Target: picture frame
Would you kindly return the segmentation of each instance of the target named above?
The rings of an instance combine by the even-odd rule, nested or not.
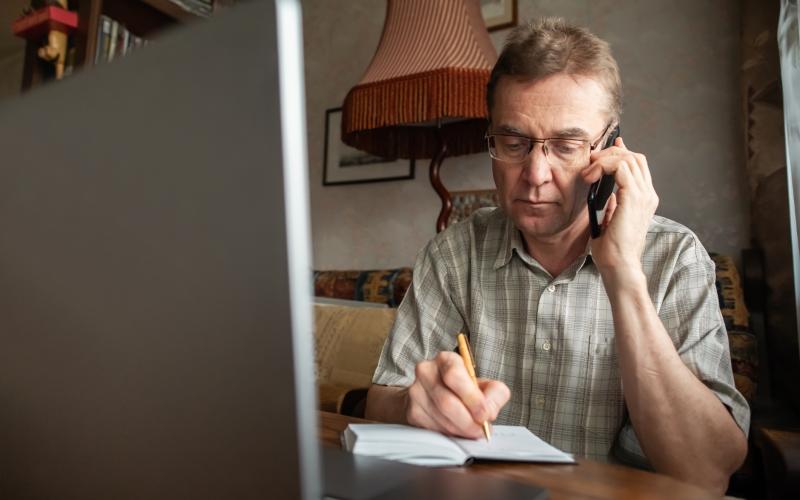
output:
[[[358,150],[347,145],[341,140],[341,130],[342,108],[330,108],[326,112],[324,154],[323,159],[323,186],[327,186],[389,181],[413,179],[415,171],[414,160],[399,160],[383,158]]]
[[[488,31],[493,31],[516,26],[517,22],[517,0],[480,0],[481,13],[484,19]]]

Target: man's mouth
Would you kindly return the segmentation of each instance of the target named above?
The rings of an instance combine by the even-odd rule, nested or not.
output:
[[[536,207],[551,205],[557,204],[555,201],[537,200],[517,199],[516,202],[524,203],[524,204]]]

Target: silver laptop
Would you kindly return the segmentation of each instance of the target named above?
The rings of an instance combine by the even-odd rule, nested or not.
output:
[[[0,103],[0,457],[0,497],[33,499],[322,498],[410,498],[426,491],[441,499],[443,488],[456,494],[472,482],[495,484],[499,480],[477,479],[325,450],[327,486],[323,486],[313,376],[310,256],[300,8],[296,0],[249,1],[211,20],[179,29],[124,59],[34,90],[21,98]],[[507,482],[531,499],[541,490]]]

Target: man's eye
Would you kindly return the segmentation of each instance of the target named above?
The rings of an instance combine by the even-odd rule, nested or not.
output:
[[[550,141],[550,148],[556,153],[562,155],[571,155],[577,153],[580,149],[580,144],[567,141]]]
[[[522,149],[526,147],[525,141],[520,139],[512,138],[504,138],[502,141],[502,146],[506,149],[512,151],[516,151]]]

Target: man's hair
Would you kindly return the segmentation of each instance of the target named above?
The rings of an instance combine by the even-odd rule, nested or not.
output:
[[[512,30],[492,71],[487,87],[487,104],[490,117],[494,100],[494,93],[501,76],[507,76],[535,81],[560,73],[596,78],[608,93],[611,117],[617,121],[621,112],[622,92],[618,66],[612,55],[609,44],[584,28],[572,25],[560,18],[545,17],[520,25]]]

